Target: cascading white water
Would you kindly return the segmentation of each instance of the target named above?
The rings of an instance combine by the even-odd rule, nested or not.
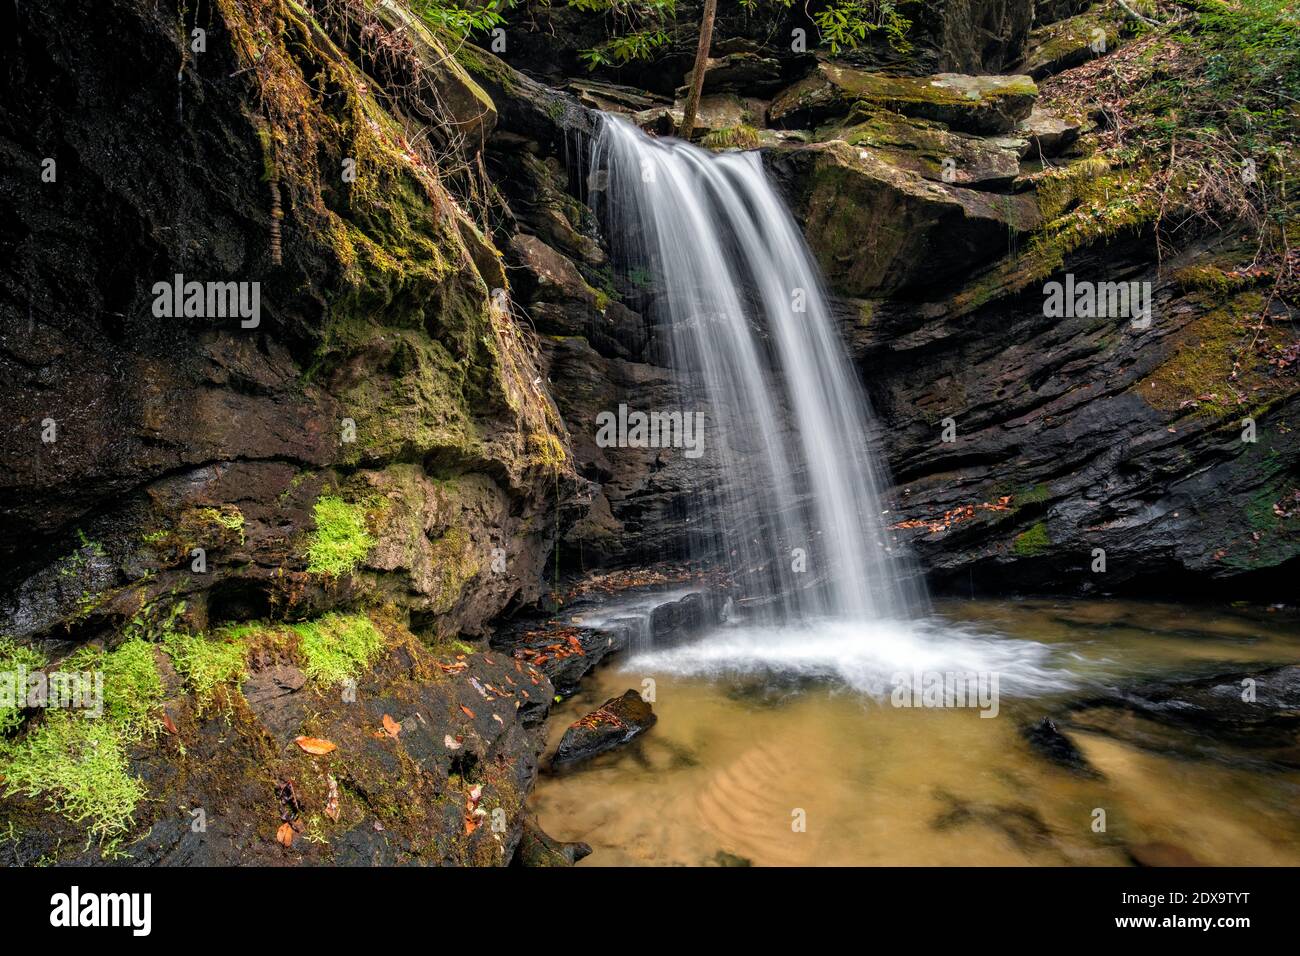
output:
[[[757,152],[715,154],[676,139],[654,139],[620,117],[604,116],[592,147],[591,202],[601,215],[621,268],[649,278],[646,310],[667,339],[671,364],[683,376],[683,395],[700,396],[707,408],[704,467],[713,466],[713,498],[704,502],[713,531],[712,556],[726,558],[753,620],[780,624],[826,618],[864,622],[914,617],[925,606],[924,592],[889,538],[880,498],[881,471],[868,444],[873,424],[864,394],[836,331],[818,270],[796,224],[767,179]]]

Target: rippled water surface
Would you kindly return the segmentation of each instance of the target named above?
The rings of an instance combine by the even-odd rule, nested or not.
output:
[[[1293,615],[1106,601],[1041,601],[940,603],[937,618],[922,626],[810,626],[803,632],[727,627],[695,644],[628,655],[588,677],[582,694],[558,706],[548,728],[552,749],[568,724],[608,698],[653,678],[658,722],[640,741],[564,775],[542,777],[532,800],[544,829],[558,839],[586,841],[595,851],[584,865],[813,864],[819,865],[1128,864],[1133,856],[1226,865],[1300,865],[1300,774],[1246,751],[1116,709],[1077,722],[1068,733],[1101,776],[1095,780],[1069,773],[1032,751],[1018,728],[1075,702],[1150,681],[1195,677],[1300,661],[1300,623]],[[999,714],[985,719],[977,709],[897,708],[890,703],[894,676],[915,670],[996,672],[999,676]],[[1097,809],[1105,810],[1105,832],[1094,830]]]

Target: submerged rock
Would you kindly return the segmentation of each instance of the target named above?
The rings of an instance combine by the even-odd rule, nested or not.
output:
[[[1182,847],[1171,844],[1153,842],[1129,846],[1126,851],[1134,865],[1141,867],[1198,867],[1207,865]]]
[[[657,720],[650,705],[634,690],[628,690],[622,696],[610,699],[599,708],[574,723],[565,733],[552,760],[552,767],[556,769],[567,768],[630,742],[653,726]]]
[[[592,853],[592,848],[586,842],[564,842],[556,840],[544,832],[534,816],[530,815],[525,818],[522,834],[513,861],[514,865],[529,867],[541,867],[572,866]]]
[[[931,827],[940,831],[969,826],[982,826],[1000,832],[1020,850],[1027,853],[1046,850],[1054,847],[1055,839],[1050,828],[1034,808],[1024,804],[997,804],[969,801],[943,790],[936,790],[932,796],[946,805],[946,809],[931,821]]]
[[[1101,776],[1089,763],[1077,746],[1065,735],[1059,729],[1054,721],[1048,717],[1043,717],[1038,723],[1022,729],[1022,734],[1033,749],[1051,762],[1081,775],[1095,778]]]
[[[1300,666],[1291,665],[1174,682],[1157,682],[1126,689],[1115,694],[1083,702],[1068,715],[1072,726],[1113,737],[1127,744],[1157,753],[1230,762],[1253,762],[1263,767],[1300,768],[1300,743],[1296,743],[1300,725]]]

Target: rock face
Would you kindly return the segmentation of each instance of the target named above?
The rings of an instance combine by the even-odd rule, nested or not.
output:
[[[1076,66],[1105,53],[1108,48],[1113,48],[1119,38],[1119,14],[1101,10],[1071,17],[1035,29],[1030,35],[1023,60],[1018,64],[1017,69],[1037,80]]]
[[[552,760],[554,769],[568,768],[628,743],[651,728],[657,720],[650,707],[635,690],[628,690],[622,696],[610,699],[599,708],[574,723],[565,733]]]
[[[959,276],[995,258],[1009,241],[1036,228],[1042,222],[1035,197],[1028,194],[998,194],[943,184],[884,160],[875,150],[852,147],[840,140],[822,144],[778,150],[768,155],[769,164],[778,180],[791,184],[789,195],[808,235],[814,236],[813,249],[829,282],[845,295],[863,298],[878,292],[888,294],[922,283],[928,284]],[[874,228],[864,237],[861,227],[865,219]],[[967,173],[972,179],[981,175],[977,166]],[[913,154],[909,159],[923,164],[924,158]]]
[[[1262,290],[1234,274],[1250,258],[1225,238],[1209,236],[1158,269],[1151,231],[1153,193],[1133,170],[1113,169],[1078,141],[1094,127],[1047,78],[1048,103],[1028,76],[919,77],[827,61],[801,62],[771,50],[795,75],[768,110],[774,123],[801,129],[759,131],[766,166],[786,194],[835,293],[844,333],[882,423],[882,445],[895,478],[896,535],[913,546],[934,585],[1002,591],[1046,586],[1074,591],[1183,588],[1196,581],[1255,582],[1265,589],[1297,556],[1292,500],[1295,445],[1284,437],[1295,391],[1291,375],[1252,376],[1248,386],[1235,385],[1218,344],[1239,331]],[[637,319],[598,320],[590,292],[571,282],[566,306],[535,293],[527,307],[541,318],[547,374],[572,437],[577,469],[592,483],[590,507],[572,506],[561,559],[572,568],[627,564],[688,555],[692,530],[681,518],[716,477],[651,450],[597,448],[592,438],[595,415],[623,403],[648,407],[675,402],[656,330],[637,320],[656,289],[636,286],[571,240],[557,246],[541,226],[525,226],[576,264],[586,285],[621,300]],[[1126,321],[1044,313],[1044,286],[1069,274],[1092,283],[1149,282],[1158,319],[1144,333]],[[1240,442],[1240,413],[1253,394],[1267,433],[1261,443]],[[1095,15],[1074,3],[1043,8],[1042,24]],[[579,184],[552,175],[542,194],[584,195]],[[563,218],[599,244],[595,225],[570,211]],[[1022,42],[1000,68],[1013,70],[1026,56]],[[948,418],[957,424],[955,442],[938,440]],[[1106,573],[1091,571],[1097,548],[1105,552]],[[544,158],[554,131],[535,140]],[[510,84],[519,96],[533,97],[526,84]],[[507,182],[540,182],[515,174]]]
[[[108,761],[132,745],[130,770],[114,765],[132,821],[110,828],[135,860],[166,862],[509,862],[522,825],[516,813],[530,784],[536,746],[513,705],[528,688],[504,692],[515,672],[473,662],[445,673],[419,643],[481,633],[488,619],[541,594],[556,504],[579,486],[564,427],[544,385],[535,335],[512,319],[501,252],[468,211],[454,172],[438,178],[414,131],[437,110],[440,159],[469,169],[498,115],[485,93],[419,25],[403,21],[401,42],[387,31],[396,7],[319,20],[295,3],[220,3],[211,15],[202,54],[183,48],[176,5],[111,0],[88,13],[65,2],[21,11],[3,42],[12,95],[0,110],[5,260],[23,264],[0,279],[0,373],[8,414],[0,457],[0,631],[56,663],[70,650],[182,641],[194,654],[220,654],[239,740],[208,714],[192,673],[168,700],[177,733],[159,731],[157,714],[97,750]],[[350,622],[384,609],[388,656],[358,673],[355,706],[311,671],[299,647],[345,615]],[[34,790],[4,803],[25,834],[15,853],[30,859],[85,846],[62,817],[37,810],[75,798],[76,786],[34,776]],[[25,741],[71,747],[64,765],[78,767],[76,741],[57,720],[33,714],[15,737],[0,742],[6,789],[35,758]],[[230,309],[205,289],[175,312],[170,282],[231,283]],[[308,759],[285,734],[331,738],[340,755]],[[470,835],[475,808],[507,808],[509,827]],[[287,852],[275,840],[279,822],[302,824],[323,843],[298,839]],[[339,820],[321,822],[326,781],[331,768],[341,792]],[[191,833],[185,807],[205,807],[212,823],[206,839]],[[401,741],[375,739],[383,710],[403,725]],[[375,95],[386,82],[401,90],[401,108],[390,114]],[[259,662],[249,634],[282,634],[265,653]],[[371,41],[387,45],[383,64],[361,55]],[[482,794],[467,812],[465,792],[478,784]],[[475,688],[501,685],[488,703]]]
[[[364,78],[348,57],[290,7],[251,11],[236,5],[213,25],[206,55],[186,61],[157,14],[125,0],[102,15],[119,17],[122,43],[99,44],[94,23],[65,35],[59,57],[37,59],[41,22],[20,19],[23,44],[12,60],[21,95],[5,110],[6,148],[11,170],[38,169],[46,153],[59,160],[57,182],[24,176],[9,193],[7,252],[27,264],[28,276],[4,281],[3,374],[11,417],[5,433],[0,557],[9,593],[0,598],[0,630],[37,639],[63,626],[88,636],[168,593],[185,602],[189,621],[201,628],[276,608],[308,615],[355,592],[411,592],[423,627],[472,632],[511,602],[535,596],[544,538],[526,530],[572,473],[555,407],[535,384],[537,353],[488,294],[505,283],[498,253],[445,190],[403,157],[396,127],[373,126],[370,165],[341,190],[283,140],[284,130],[260,128],[241,112],[260,79],[239,67],[242,37],[265,16],[277,27],[311,38],[275,68],[284,108],[309,121],[322,153],[342,150],[302,71],[327,70],[346,92],[344,109],[373,109]],[[259,284],[257,326],[243,329],[239,318],[160,317],[152,286],[178,273],[187,281]],[[346,502],[360,518],[352,530],[364,546],[346,569],[313,563],[323,498]],[[67,82],[84,109],[74,115],[35,91],[40,84]],[[112,100],[121,77],[139,80],[140,92],[125,105]],[[487,571],[494,546],[510,554],[504,577]],[[204,549],[202,573],[193,570],[194,549]],[[68,235],[68,242],[40,241],[52,231]],[[170,65],[185,60],[179,86]],[[465,95],[477,87],[459,73]]]

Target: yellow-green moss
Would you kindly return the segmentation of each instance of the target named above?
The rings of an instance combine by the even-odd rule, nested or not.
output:
[[[147,793],[141,781],[129,773],[126,739],[112,723],[87,718],[66,710],[49,712],[42,723],[23,739],[0,750],[0,771],[6,796],[47,797],[50,808],[72,822],[85,825],[91,838],[103,841],[126,830],[140,801]]]
[[[433,610],[437,613],[444,613],[451,610],[461,598],[466,583],[479,573],[481,565],[474,551],[468,532],[463,527],[452,527],[432,544],[433,563],[438,575],[438,587],[433,599]]]
[[[103,715],[96,717],[82,710],[48,710],[38,724],[17,740],[0,740],[0,775],[6,796],[46,797],[50,808],[73,822],[85,825],[91,838],[103,841],[126,831],[136,807],[147,793],[143,783],[129,772],[128,747],[156,733],[163,688],[154,657],[154,645],[132,638],[110,653],[91,647],[83,647],[59,664],[64,671],[102,671],[104,699]]]
[[[134,637],[123,642],[116,650],[106,653],[98,647],[86,646],[79,648],[58,665],[60,670],[79,672],[102,671],[104,688],[104,714],[131,742],[156,733],[158,725],[157,708],[162,699],[163,689],[156,662],[154,645],[140,638]]]
[[[534,431],[527,435],[528,457],[529,463],[549,471],[558,471],[565,465],[567,458],[563,444],[552,434],[548,432]]]
[[[1199,264],[1180,269],[1173,273],[1173,279],[1183,291],[1206,291],[1222,297],[1249,286],[1252,280],[1248,276],[1232,275],[1217,266],[1206,264]]]
[[[376,343],[376,353],[387,356],[381,373],[362,377],[344,396],[345,407],[357,424],[357,442],[343,447],[345,456],[352,461],[416,460],[434,452],[445,451],[460,459],[472,459],[486,454],[470,408],[475,385],[467,379],[466,366],[442,344],[417,329],[388,334],[372,328],[367,333]]]
[[[367,529],[365,506],[353,504],[334,496],[321,496],[314,505],[315,528],[308,543],[308,571],[337,577],[351,572],[365,557],[376,542]]]
[[[384,636],[368,615],[361,613],[330,613],[312,621],[293,625],[292,630],[299,636],[299,647],[307,676],[328,685],[336,684],[361,675],[386,644]]]
[[[163,647],[170,656],[177,671],[185,680],[195,699],[198,712],[202,713],[211,703],[218,688],[235,682],[245,673],[247,662],[247,649],[237,632],[222,631],[210,638],[198,634],[170,631],[163,635]]]
[[[1033,234],[1021,253],[1003,260],[954,296],[953,303],[959,313],[969,312],[999,298],[1017,293],[1063,269],[1069,254],[1129,232],[1136,233],[1154,222],[1160,209],[1160,192],[1151,188],[1152,172],[1145,168],[1111,169],[1106,161],[1093,158],[1062,170],[1050,170],[1039,181],[1039,199],[1046,224]]]
[[[760,144],[760,136],[757,129],[744,123],[733,126],[711,131],[704,137],[702,142],[705,147],[711,149],[719,149],[736,148],[746,150],[757,149]]]
[[[1013,543],[1013,549],[1016,554],[1023,557],[1034,556],[1047,550],[1051,544],[1045,523],[1039,522],[1026,531],[1016,536]]]
[[[1137,394],[1154,407],[1167,411],[1177,411],[1194,402],[1199,413],[1217,416],[1246,412],[1256,404],[1273,396],[1279,390],[1294,390],[1294,384],[1282,382],[1256,368],[1257,357],[1246,350],[1255,337],[1259,314],[1266,302],[1258,292],[1244,292],[1213,308],[1178,332],[1172,339],[1167,359],[1135,387]],[[1266,347],[1276,339],[1279,347],[1286,343],[1286,333],[1266,325],[1259,328],[1257,343]],[[1236,400],[1239,394],[1250,398],[1251,404],[1243,405]]]
[[[42,668],[46,662],[45,656],[34,648],[18,644],[10,638],[0,638],[0,672],[11,674],[15,683],[14,690],[16,704],[25,692],[25,688],[18,684],[17,671],[23,667],[28,673]],[[11,707],[0,704],[0,739],[19,726],[22,721],[22,707]]]

